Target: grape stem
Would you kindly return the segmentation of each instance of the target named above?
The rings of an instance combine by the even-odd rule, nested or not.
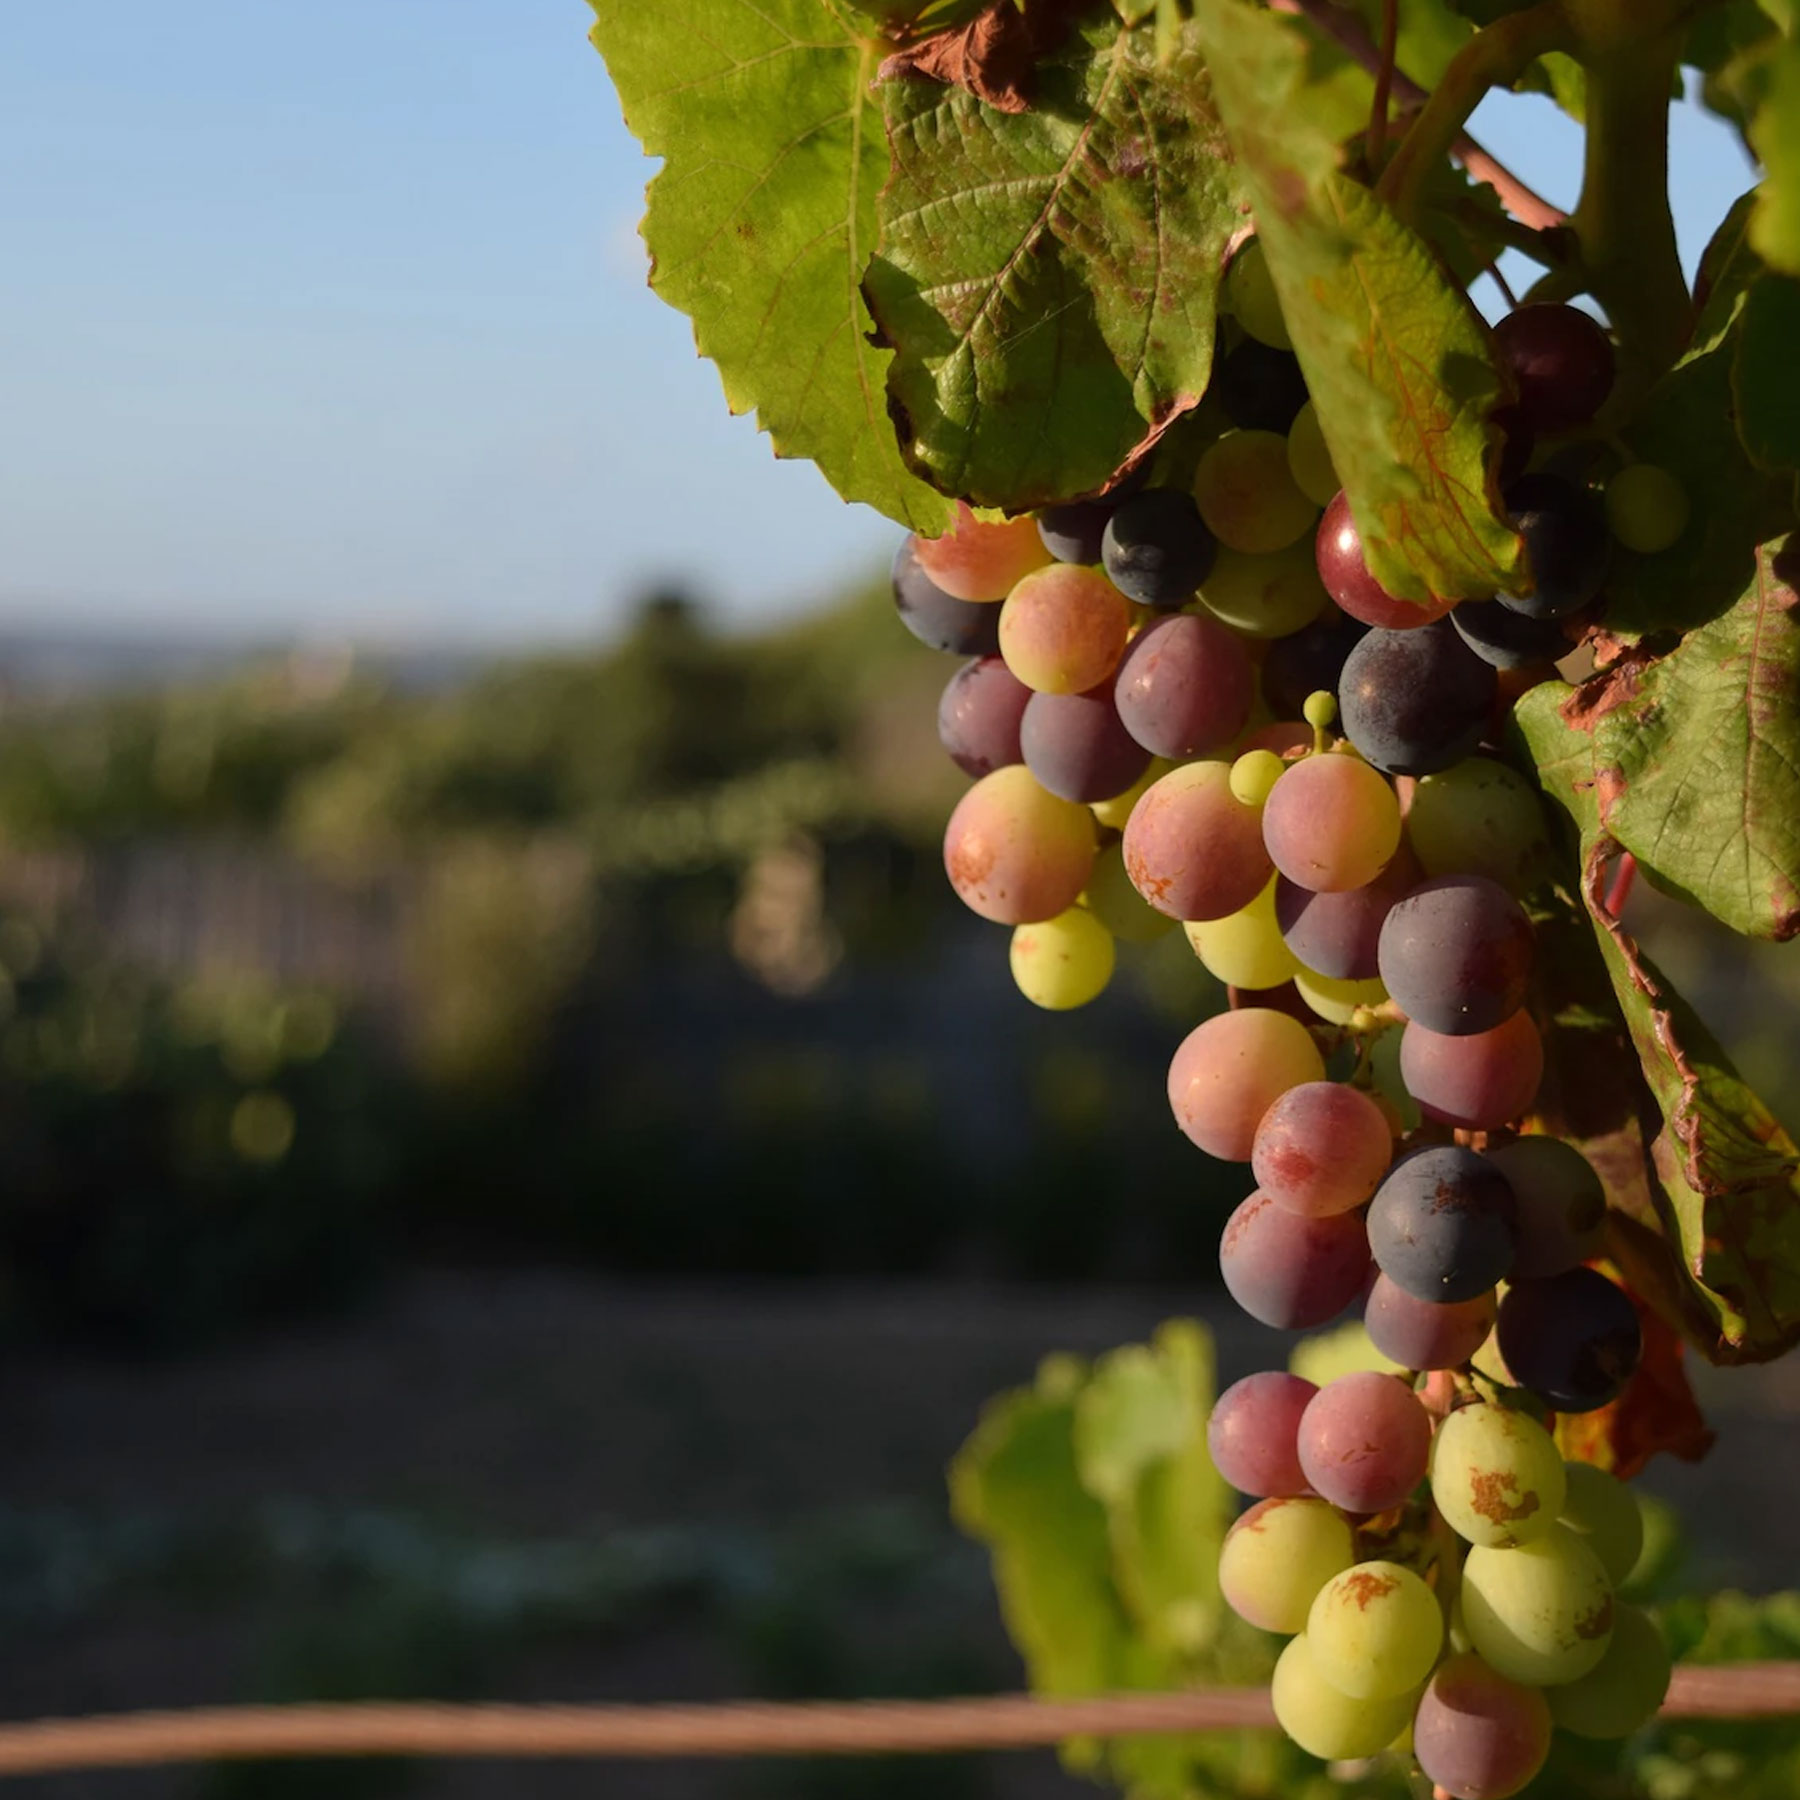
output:
[[[1391,93],[1395,76],[1398,41],[1398,0],[1382,0],[1382,35],[1379,58],[1374,73],[1375,79],[1367,137],[1367,158],[1371,175],[1378,177],[1385,157]]]

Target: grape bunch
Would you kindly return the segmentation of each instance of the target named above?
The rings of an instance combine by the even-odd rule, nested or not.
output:
[[[1613,346],[1599,323],[1566,305],[1526,304],[1499,322],[1492,342],[1516,398],[1497,415],[1491,481],[1527,549],[1529,593],[1423,604],[1389,594],[1373,576],[1255,239],[1229,265],[1214,382],[1182,449],[1108,492],[1005,521],[962,511],[946,536],[903,544],[892,577],[901,619],[924,642],[969,658],[943,690],[939,739],[973,784],[950,817],[943,856],[954,891],[980,916],[1012,928],[1011,970],[1026,999],[1052,1010],[1085,1005],[1107,988],[1120,954],[1179,926],[1230,1001],[1175,1048],[1167,1089],[1178,1128],[1211,1157],[1248,1164],[1257,1185],[1224,1225],[1220,1269],[1235,1302],[1265,1326],[1304,1331],[1356,1308],[1384,1366],[1315,1386],[1290,1373],[1257,1373],[1223,1394],[1209,1424],[1216,1466],[1253,1503],[1225,1540],[1219,1577],[1228,1602],[1253,1625],[1292,1636],[1273,1675],[1275,1712],[1295,1741],[1326,1759],[1369,1756],[1405,1736],[1429,1780],[1459,1800],[1499,1800],[1524,1788],[1546,1757],[1553,1725],[1596,1738],[1629,1734],[1660,1705],[1670,1666],[1654,1621],[1614,1597],[1642,1541],[1635,1498],[1609,1474],[1559,1455],[1553,1416],[1605,1407],[1630,1381],[1642,1348],[1637,1304],[1600,1267],[1605,1197],[1597,1173],[1571,1144],[1527,1130],[1543,1072],[1530,897],[1556,872],[1536,791],[1497,749],[1510,701],[1547,679],[1599,615],[1612,556],[1657,554],[1686,530],[1686,499],[1665,471],[1616,460],[1595,423],[1613,388]]]

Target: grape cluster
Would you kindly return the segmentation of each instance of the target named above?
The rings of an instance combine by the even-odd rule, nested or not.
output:
[[[1118,952],[1180,924],[1197,957],[1230,992],[1230,1009],[1197,1025],[1173,1053],[1167,1091],[1178,1128],[1213,1158],[1248,1163],[1257,1185],[1224,1226],[1220,1269],[1236,1303],[1268,1327],[1310,1330],[1359,1305],[1371,1346],[1393,1366],[1314,1386],[1292,1374],[1258,1373],[1223,1394],[1210,1422],[1213,1459],[1252,1504],[1225,1540],[1219,1576],[1226,1599],[1254,1625],[1293,1636],[1274,1673],[1274,1708],[1295,1741],[1328,1759],[1372,1755],[1406,1732],[1429,1779],[1466,1800],[1515,1794],[1544,1761],[1553,1723],[1591,1737],[1628,1734],[1661,1702],[1669,1663],[1653,1622],[1614,1598],[1642,1535],[1634,1498],[1608,1474],[1562,1460],[1545,1420],[1612,1402],[1641,1353],[1636,1304],[1598,1268],[1605,1193],[1580,1152],[1553,1137],[1525,1134],[1545,1065],[1533,1004],[1536,944],[1526,899],[1551,870],[1537,793],[1493,748],[1510,699],[1548,678],[1596,611],[1613,554],[1654,554],[1685,530],[1685,501],[1663,471],[1632,464],[1596,491],[1570,441],[1604,408],[1613,382],[1611,340],[1590,317],[1565,306],[1520,307],[1494,333],[1514,390],[1494,475],[1530,561],[1529,593],[1421,604],[1389,594],[1372,575],[1254,240],[1232,262],[1205,437],[1180,471],[1002,523],[963,512],[948,535],[902,546],[893,575],[900,616],[925,642],[972,657],[944,690],[939,736],[973,784],[949,820],[944,859],[952,886],[978,915],[1012,927],[1011,969],[1026,998],[1052,1010],[1084,1005],[1108,985]]]

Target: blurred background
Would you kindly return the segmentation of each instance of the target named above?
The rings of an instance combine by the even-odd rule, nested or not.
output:
[[[0,954],[0,1714],[16,1716],[238,1699],[420,1695],[579,1699],[969,1692],[1018,1684],[981,1554],[949,1525],[942,1470],[986,1400],[1056,1349],[1093,1353],[1189,1313],[1214,1325],[1224,1380],[1286,1355],[1216,1294],[1216,1231],[1245,1183],[1178,1137],[1162,1094],[1169,1047],[1221,998],[1177,934],[1131,959],[1103,1000],[1075,1016],[1036,1015],[1010,984],[1003,934],[959,910],[936,850],[959,781],[935,745],[935,694],[955,664],[915,645],[892,618],[883,571],[898,535],[728,416],[685,322],[649,294],[636,226],[646,174],[573,0],[318,0],[303,9],[180,0],[157,11],[7,8],[0,30]],[[1047,1795],[1082,1791],[1046,1755],[933,1765],[755,1769],[237,1768],[19,1782],[19,1796],[576,1793]],[[1655,1467],[1644,1484],[1682,1507],[1693,1583],[1791,1586],[1797,1374],[1700,1372],[1722,1444],[1706,1468]],[[1730,942],[1648,897],[1637,923],[1790,1126],[1800,1124],[1793,954]],[[1677,151],[1686,254],[1751,175],[1726,133],[1684,108]],[[1482,115],[1490,145],[1565,203],[1573,127],[1527,100]]]

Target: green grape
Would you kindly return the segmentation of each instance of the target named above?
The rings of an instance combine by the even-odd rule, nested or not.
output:
[[[1566,1497],[1560,1510],[1561,1522],[1584,1539],[1600,1561],[1615,1586],[1626,1582],[1642,1553],[1644,1537],[1643,1517],[1635,1495],[1625,1483],[1591,1464],[1571,1461],[1565,1465]]]
[[[1598,1664],[1610,1638],[1615,1605],[1606,1573],[1595,1553],[1569,1528],[1556,1524],[1546,1535],[1516,1548],[1472,1547],[1465,1561],[1462,1585],[1464,1620],[1474,1648],[1491,1667],[1511,1681],[1530,1686],[1546,1686],[1576,1680]]]
[[[1089,1003],[1107,987],[1114,969],[1115,952],[1113,936],[1093,913],[1076,905],[1046,921],[1016,926],[1011,941],[1010,963],[1015,982],[1026,999],[1045,1010],[1069,1010]]]
[[[1175,766],[1171,761],[1153,757],[1148,767],[1133,785],[1117,796],[1092,804],[1091,811],[1098,822],[1106,828],[1119,831],[1123,830],[1138,799],[1152,785]]]
[[[1672,474],[1657,465],[1638,463],[1619,470],[1605,486],[1604,503],[1608,524],[1615,539],[1628,550],[1652,555],[1669,548],[1683,535],[1689,520],[1690,506],[1686,491]]]
[[[1286,439],[1272,431],[1233,430],[1220,437],[1200,458],[1192,489],[1203,521],[1221,545],[1249,556],[1269,556],[1301,540],[1316,521],[1318,510],[1295,483],[1287,465]],[[1313,556],[1310,540],[1302,546],[1308,561]],[[1215,580],[1215,576],[1202,584],[1203,599]]]
[[[1281,757],[1268,749],[1256,749],[1239,756],[1232,766],[1230,783],[1233,794],[1242,804],[1254,806],[1262,805],[1287,766]]]
[[[1330,1023],[1346,1026],[1359,1009],[1380,1006],[1388,997],[1386,988],[1378,978],[1347,980],[1327,978],[1301,966],[1293,978],[1299,992],[1309,1008]]]
[[[1241,634],[1261,640],[1288,636],[1310,623],[1325,609],[1328,599],[1309,540],[1304,539],[1270,555],[1248,555],[1229,548],[1222,549],[1199,591],[1200,609]]]
[[[1326,1502],[1311,1498],[1266,1498],[1246,1511],[1228,1531],[1220,1552],[1219,1577],[1222,1595],[1235,1612],[1258,1628],[1284,1633],[1301,1631],[1316,1595],[1331,1579],[1354,1564],[1352,1529],[1342,1515]]]
[[[1548,1699],[1555,1723],[1579,1736],[1603,1740],[1629,1737],[1654,1716],[1666,1695],[1671,1673],[1670,1652],[1654,1619],[1634,1605],[1618,1606],[1612,1639],[1603,1658],[1586,1676],[1549,1690]]]
[[[1248,335],[1277,349],[1292,349],[1292,341],[1285,324],[1276,292],[1260,242],[1253,237],[1241,247],[1228,265],[1224,280],[1224,300]]]
[[[1307,497],[1321,508],[1328,506],[1342,487],[1319,423],[1315,404],[1310,399],[1302,407],[1289,428],[1287,440],[1287,453],[1290,471],[1296,484]]]
[[[1363,1700],[1392,1698],[1416,1690],[1430,1674],[1443,1645],[1443,1616],[1434,1593],[1414,1571],[1393,1562],[1378,1560],[1359,1563],[1327,1583],[1312,1603],[1305,1629],[1316,1671],[1337,1690]]]
[[[1421,778],[1416,784],[1406,822],[1408,839],[1428,877],[1475,873],[1495,880],[1517,897],[1529,892],[1554,872],[1554,861],[1541,796],[1524,778],[1504,763],[1474,755],[1444,771]]]
[[[1294,1637],[1277,1662],[1271,1685],[1271,1700],[1280,1728],[1305,1751],[1329,1761],[1369,1757],[1390,1746],[1407,1728],[1417,1699],[1416,1691],[1376,1701],[1349,1696],[1332,1686],[1319,1671],[1305,1634]]]
[[[1525,1414],[1489,1403],[1460,1407],[1441,1423],[1433,1441],[1431,1476],[1433,1498],[1446,1521],[1467,1542],[1508,1549],[1548,1534],[1562,1509],[1566,1491],[1564,1465],[1551,1434]]]
[[[1125,869],[1120,845],[1115,842],[1099,851],[1081,900],[1115,939],[1134,944],[1151,943],[1173,928],[1176,922],[1147,903],[1132,884]]]
[[[1302,967],[1284,942],[1275,910],[1276,877],[1272,876],[1260,894],[1241,910],[1216,921],[1189,921],[1183,926],[1191,945],[1202,964],[1220,981],[1237,988],[1264,989],[1278,986],[1297,974]]]

